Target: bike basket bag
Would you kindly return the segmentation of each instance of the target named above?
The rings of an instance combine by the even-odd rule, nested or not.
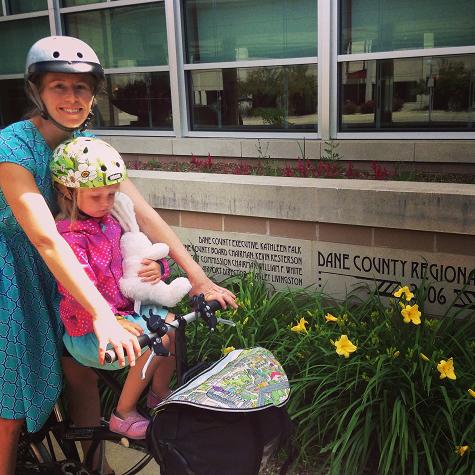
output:
[[[269,351],[262,348],[254,348],[247,350],[235,350],[172,394],[167,400],[158,405],[147,434],[147,439],[151,452],[159,465],[162,475],[257,475],[261,467],[278,447],[289,438],[291,427],[290,420],[283,406],[288,399],[290,392],[287,378],[281,366]]]

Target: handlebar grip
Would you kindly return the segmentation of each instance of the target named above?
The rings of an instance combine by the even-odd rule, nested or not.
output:
[[[221,305],[217,300],[213,300],[208,302],[207,303],[213,313],[214,312],[222,309]]]
[[[114,349],[110,349],[106,351],[105,356],[105,363],[110,364],[115,363],[113,362],[117,361],[117,356]],[[150,339],[148,335],[149,334],[143,334],[137,337],[138,341],[139,344],[141,348],[148,346]]]

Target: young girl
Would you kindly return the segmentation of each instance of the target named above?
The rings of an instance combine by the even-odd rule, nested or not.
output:
[[[147,330],[145,320],[133,312],[133,303],[121,293],[118,283],[122,275],[122,257],[120,249],[121,226],[110,214],[120,184],[126,177],[126,168],[118,152],[105,142],[91,137],[77,137],[55,148],[50,166],[58,195],[59,214],[56,219],[57,229],[70,246],[91,280],[106,300],[120,325],[133,335],[138,336]],[[116,408],[110,419],[110,430],[134,439],[144,438],[149,421],[136,411],[136,404],[141,394],[152,378],[151,388],[147,398],[147,406],[152,407],[169,394],[168,385],[174,369],[174,358],[154,358],[143,382],[139,376],[151,350],[147,350],[130,370]],[[62,298],[60,304],[60,315],[66,330],[63,340],[68,351],[80,363],[87,367],[106,368],[98,362],[98,340],[94,333],[91,316],[63,286],[58,284]],[[154,282],[169,275],[166,259],[158,263],[151,261],[143,263],[148,267],[143,279]],[[165,346],[173,351],[173,342],[166,335],[163,339]],[[174,317],[164,309],[160,309],[161,316],[169,321]],[[110,365],[109,369],[118,369],[117,365]]]

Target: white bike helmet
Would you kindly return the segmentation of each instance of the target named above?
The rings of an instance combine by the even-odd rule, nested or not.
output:
[[[38,108],[43,118],[50,120],[61,129],[70,132],[76,130],[64,126],[53,119],[48,112],[40,96],[38,86],[39,79],[43,73],[51,72],[70,73],[84,73],[92,75],[95,79],[94,96],[104,79],[104,71],[96,54],[91,47],[81,40],[73,37],[63,36],[51,36],[40,39],[32,46],[27,54],[25,72],[25,84],[26,94]],[[86,120],[78,129],[83,129],[92,117],[92,112]]]

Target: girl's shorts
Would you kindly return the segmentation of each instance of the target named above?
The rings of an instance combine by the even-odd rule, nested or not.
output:
[[[67,350],[74,359],[85,366],[105,370],[116,370],[121,369],[117,360],[111,364],[100,365],[98,358],[98,340],[94,332],[79,336],[71,336],[65,333],[63,337],[63,341]],[[147,323],[142,316],[136,314],[134,315],[128,315],[124,317],[126,319],[141,326],[146,334],[150,333],[147,327]],[[141,313],[148,314],[149,309],[152,309],[155,314],[159,314],[162,319],[165,319],[169,311],[165,308],[146,306],[141,306]],[[149,348],[145,347],[141,352],[143,353]],[[109,344],[107,349],[112,349],[112,345]],[[128,365],[128,359],[126,356],[126,365]]]

